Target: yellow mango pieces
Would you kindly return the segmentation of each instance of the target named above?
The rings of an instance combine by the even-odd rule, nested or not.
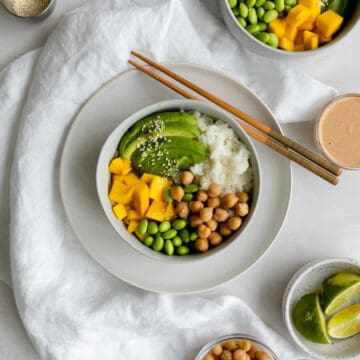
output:
[[[130,220],[139,220],[141,219],[141,215],[135,210],[131,209],[129,209],[127,215],[127,219]]]
[[[120,220],[124,219],[126,217],[127,213],[126,207],[122,204],[118,204],[113,207],[113,211],[116,217]]]
[[[158,221],[164,221],[168,205],[169,204],[164,201],[160,200],[153,200],[145,216],[150,219]]]
[[[129,160],[128,159],[116,158],[112,160],[109,165],[109,171],[114,174],[120,175],[124,175],[128,174],[131,170],[131,165]]]
[[[140,180],[134,173],[130,173],[122,177],[122,181],[128,186],[133,186],[139,182]]]
[[[132,233],[137,229],[138,225],[139,222],[135,220],[131,220],[129,223],[127,230],[130,233]]]
[[[133,188],[130,187],[125,184],[119,179],[115,179],[112,185],[109,194],[109,200],[115,203],[119,203],[125,205],[129,204],[132,198],[133,194]]]
[[[136,211],[143,217],[149,207],[149,187],[143,181],[139,180],[134,186],[133,199],[133,204]]]
[[[319,15],[316,21],[316,26],[319,31],[326,37],[330,37],[339,30],[341,26],[344,18],[332,10],[328,10],[323,13]]]
[[[311,8],[317,6],[319,6],[320,1],[318,0],[298,0],[298,4],[300,4],[306,7]]]
[[[268,31],[273,33],[279,37],[279,38],[285,35],[285,26],[284,22],[277,18],[269,23],[268,27]]]
[[[170,186],[170,182],[165,178],[160,176],[154,176],[150,184],[150,188],[149,195],[150,198],[156,200],[163,200],[163,194],[164,190]]]
[[[311,9],[301,4],[299,4],[290,9],[286,18],[286,22],[292,27],[296,28],[305,23],[306,22],[311,21],[313,14]]]
[[[279,48],[284,49],[282,50],[293,51],[294,49],[294,43],[290,40],[285,37],[279,39]]]
[[[156,175],[152,174],[145,173],[143,174],[142,175],[140,179],[141,180],[147,184],[149,185],[153,179]]]
[[[164,216],[164,220],[172,220],[175,216],[176,214],[175,209],[172,203],[168,203],[167,206]]]
[[[304,49],[306,50],[310,50],[318,48],[319,40],[319,35],[310,31],[304,31],[303,38],[304,36]]]

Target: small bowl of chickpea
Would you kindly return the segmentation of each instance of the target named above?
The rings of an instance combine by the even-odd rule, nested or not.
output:
[[[223,336],[212,341],[203,347],[195,359],[196,360],[278,360],[278,358],[270,348],[251,336],[240,334],[231,334],[229,335]]]

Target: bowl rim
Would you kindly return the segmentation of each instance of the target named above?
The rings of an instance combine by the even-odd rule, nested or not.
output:
[[[171,99],[154,103],[144,107],[124,119],[120,120],[118,124],[107,137],[100,151],[97,162],[96,171],[96,187],[97,193],[102,209],[111,225],[122,241],[124,241],[135,250],[144,255],[149,257],[154,260],[177,264],[204,260],[208,257],[221,251],[231,244],[236,241],[251,221],[258,205],[261,194],[261,171],[259,157],[254,145],[249,137],[233,118],[232,116],[216,105],[203,101],[199,101],[184,99]],[[183,256],[170,256],[160,253],[154,251],[140,243],[134,235],[127,233],[125,228],[123,235],[118,231],[113,222],[117,223],[118,221],[112,213],[109,215],[106,207],[109,201],[104,194],[100,183],[103,176],[103,172],[102,167],[107,145],[123,126],[123,123],[129,123],[127,129],[141,119],[148,115],[173,109],[181,110],[184,106],[188,112],[193,110],[205,113],[209,112],[214,112],[218,114],[208,116],[217,118],[226,123],[234,130],[238,132],[237,136],[241,135],[241,140],[244,142],[251,154],[252,167],[255,169],[254,174],[257,174],[257,178],[254,182],[256,189],[256,194],[251,207],[251,212],[246,219],[238,234],[234,233],[232,238],[208,252]],[[126,129],[118,134],[120,137],[124,134]]]
[[[324,258],[318,258],[306,263],[296,271],[289,281],[285,289],[282,300],[282,312],[283,320],[292,339],[300,350],[313,357],[323,360],[329,360],[329,357],[318,352],[315,352],[308,348],[305,343],[303,338],[297,334],[292,322],[290,304],[293,294],[299,283],[308,273],[321,266],[332,264],[346,264],[357,267],[360,272],[360,262],[355,259],[348,257],[328,257]],[[347,359],[353,360],[356,358],[352,357]],[[341,358],[345,360],[346,358]]]
[[[347,30],[340,39],[337,39],[337,36],[332,40],[324,45],[321,46],[316,49],[312,50],[294,51],[288,51],[281,49],[272,47],[263,43],[244,29],[239,23],[233,13],[228,1],[226,0],[219,0],[220,2],[224,2],[227,10],[232,20],[240,31],[245,34],[247,38],[254,40],[256,44],[260,46],[262,49],[266,49],[278,55],[283,56],[281,55],[287,56],[290,58],[296,58],[300,56],[305,56],[305,57],[309,56],[322,54],[340,42],[340,40],[349,34],[354,29],[356,25],[360,20],[359,15],[353,22]]]

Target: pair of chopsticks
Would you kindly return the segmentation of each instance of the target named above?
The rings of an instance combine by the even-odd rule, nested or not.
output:
[[[168,69],[164,66],[132,50],[131,54],[175,80],[234,115],[238,123],[248,135],[264,144],[277,152],[307,169],[334,185],[339,181],[338,177],[341,173],[341,169],[336,165],[312,152],[301,145],[277,132],[253,117],[212,94],[186,79]],[[135,67],[188,99],[201,100],[189,92],[180,87],[146,67],[132,60],[127,61]],[[237,120],[240,119],[257,129],[259,132]]]

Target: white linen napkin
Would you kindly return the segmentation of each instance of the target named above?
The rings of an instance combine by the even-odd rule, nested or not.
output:
[[[11,209],[11,252],[12,280],[19,313],[30,337],[43,359],[81,359],[192,359],[203,344],[216,336],[232,332],[245,332],[266,340],[282,360],[302,358],[288,343],[259,319],[250,308],[239,299],[231,296],[219,297],[210,300],[200,296],[186,296],[156,295],[135,288],[113,277],[94,262],[83,249],[66,221],[60,198],[58,184],[58,166],[63,143],[68,128],[82,104],[104,83],[128,68],[127,61],[131,49],[142,51],[160,61],[185,61],[212,66],[230,72],[262,97],[280,121],[302,121],[336,94],[334,90],[288,67],[284,68],[280,63],[258,57],[245,51],[228,32],[199,2],[191,0],[177,0],[121,1],[92,1],[63,17],[40,53],[30,85],[17,136],[11,179],[10,205]],[[0,86],[0,114],[6,114],[7,99],[13,108],[1,121],[9,126],[0,134],[9,144],[13,141],[22,100],[27,88],[37,54],[34,53],[17,61],[0,74],[0,79],[6,79]],[[8,152],[7,159],[1,159],[1,172],[8,175],[6,165],[12,155]]]

